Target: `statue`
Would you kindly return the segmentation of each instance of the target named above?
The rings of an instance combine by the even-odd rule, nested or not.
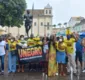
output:
[[[28,37],[29,35],[29,30],[30,30],[32,26],[32,22],[33,16],[31,15],[30,14],[29,10],[27,10],[27,14],[25,16],[24,14],[25,24],[25,30]]]

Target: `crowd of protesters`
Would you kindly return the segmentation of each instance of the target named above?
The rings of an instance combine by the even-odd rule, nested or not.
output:
[[[45,73],[49,76],[55,76],[57,72],[60,76],[64,76],[72,74],[71,73],[71,66],[73,69],[73,73],[76,77],[77,74],[78,62],[80,62],[81,70],[83,72],[85,72],[85,38],[81,39],[82,38],[78,35],[80,34],[74,33],[70,33],[72,34],[66,34],[65,38],[64,36],[62,36],[56,37],[56,35],[52,35],[49,37],[46,36],[46,35],[43,37],[38,37],[40,42],[41,42],[41,44],[43,48],[43,55],[42,68],[43,68]],[[26,39],[24,35],[22,35],[19,37],[15,38],[11,35],[8,35],[4,37],[1,36],[0,39],[0,51],[1,67],[1,74],[4,74],[4,59],[7,54],[8,54],[8,73],[13,73],[22,71],[23,73],[24,71],[24,62],[19,62],[17,58],[18,58],[16,54],[17,54],[17,44],[21,46],[23,48],[27,48],[25,47],[30,46],[28,44],[30,40],[28,39],[31,39],[31,42],[34,37],[32,34],[30,37],[26,37]],[[32,69],[35,65],[36,64],[31,64]],[[18,63],[18,70],[16,66],[17,65],[17,61]],[[22,44],[23,43],[25,44]]]

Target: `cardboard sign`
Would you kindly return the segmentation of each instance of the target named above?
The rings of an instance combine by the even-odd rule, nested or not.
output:
[[[18,49],[18,52],[20,61],[25,61],[29,62],[29,61],[42,60],[43,55],[42,48],[41,46],[35,46],[37,47],[33,47],[25,49]]]

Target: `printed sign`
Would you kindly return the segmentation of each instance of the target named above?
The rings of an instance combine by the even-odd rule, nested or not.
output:
[[[25,60],[29,61],[33,60],[31,61],[35,60],[33,61],[37,60],[35,59],[39,60],[37,59],[42,60],[43,55],[42,51],[42,47],[40,46],[36,46],[38,47],[33,47],[25,49],[18,49],[18,52],[20,61],[24,61],[22,60],[27,61]]]

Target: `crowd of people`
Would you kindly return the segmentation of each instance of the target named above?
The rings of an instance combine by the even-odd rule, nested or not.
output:
[[[56,35],[52,35],[49,37],[48,38],[45,34],[44,37],[38,37],[40,36],[35,37],[32,35],[29,37],[24,37],[26,36],[22,35],[21,36],[16,38],[11,35],[8,35],[4,37],[1,36],[0,39],[0,51],[1,67],[1,74],[4,74],[4,60],[5,56],[7,57],[6,55],[8,55],[8,69],[8,73],[13,73],[22,71],[23,73],[24,71],[24,62],[20,62],[18,59],[17,52],[17,45],[21,46],[23,48],[27,48],[28,46],[32,46],[37,44],[38,46],[38,44],[42,46],[43,50],[43,55],[42,66],[44,70],[43,69],[44,73],[45,73],[49,76],[55,76],[57,72],[59,74],[57,75],[63,76],[70,75],[71,73],[71,66],[73,69],[73,73],[76,77],[77,73],[78,64],[80,61],[81,71],[84,72],[85,72],[85,38],[81,39],[81,36],[80,38],[79,34],[72,32],[74,33],[68,34],[66,34],[65,38],[64,36],[60,36],[56,37]],[[16,67],[17,63],[18,61],[18,68]],[[32,65],[32,67],[34,66],[36,65]]]

